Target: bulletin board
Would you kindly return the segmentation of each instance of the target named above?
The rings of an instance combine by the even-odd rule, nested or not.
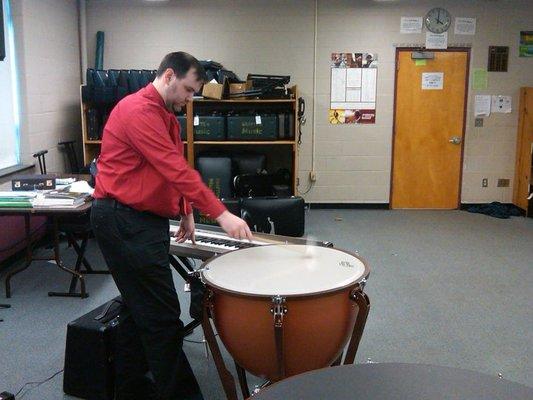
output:
[[[331,124],[374,124],[376,116],[377,61],[377,54],[373,53],[332,53],[330,66],[331,72],[330,106],[329,115],[329,120]]]

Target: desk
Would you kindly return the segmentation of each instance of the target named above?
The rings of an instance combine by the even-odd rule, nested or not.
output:
[[[69,292],[49,292],[49,296],[55,296],[78,297],[85,298],[89,296],[86,290],[84,277],[80,270],[79,264],[73,269],[65,267],[60,259],[59,246],[59,238],[58,225],[60,217],[71,216],[79,216],[88,213],[91,207],[91,200],[84,204],[76,208],[55,208],[47,209],[41,208],[37,209],[31,208],[0,208],[0,216],[5,215],[19,215],[24,217],[25,225],[25,235],[26,249],[25,262],[23,266],[7,273],[5,283],[6,295],[7,299],[11,297],[11,280],[13,276],[27,269],[33,261],[40,260],[50,260],[55,261],[57,266],[62,270],[72,275]],[[30,224],[30,216],[49,216],[52,220],[53,226],[54,248],[53,255],[46,257],[35,257],[33,253],[33,244],[31,239]],[[11,190],[11,181],[0,185],[0,190],[7,191]],[[80,284],[80,293],[75,292],[76,285],[79,280]],[[107,273],[107,271],[91,271],[86,273]],[[86,176],[75,176],[82,179]]]
[[[302,399],[311,400],[323,400],[327,399],[344,400],[364,399],[369,400],[457,400],[525,400],[533,399],[533,388],[493,376],[462,369],[420,364],[392,363],[344,365],[304,373],[284,380],[262,390],[252,398],[256,400]]]

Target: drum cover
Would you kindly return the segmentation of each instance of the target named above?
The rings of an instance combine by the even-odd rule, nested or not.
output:
[[[309,295],[337,290],[354,284],[368,275],[368,269],[360,259],[350,253],[340,250],[331,248],[305,245],[270,245],[249,248],[230,252],[212,259],[206,263],[202,276],[206,284],[228,291],[245,295],[260,296],[272,296],[276,295],[289,296]]]

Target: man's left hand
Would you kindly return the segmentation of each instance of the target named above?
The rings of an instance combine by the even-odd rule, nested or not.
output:
[[[181,217],[180,226],[175,236],[178,243],[182,243],[189,239],[195,244],[195,227],[194,216],[191,212],[191,214]]]

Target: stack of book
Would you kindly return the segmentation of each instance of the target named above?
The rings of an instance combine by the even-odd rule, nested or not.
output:
[[[35,192],[21,191],[15,191],[17,192],[9,191],[2,191],[0,194],[0,208],[32,208],[32,202],[37,195]]]
[[[75,208],[84,204],[90,195],[86,193],[69,192],[68,190],[52,190],[44,193],[40,193],[33,199],[32,203],[34,208]]]

